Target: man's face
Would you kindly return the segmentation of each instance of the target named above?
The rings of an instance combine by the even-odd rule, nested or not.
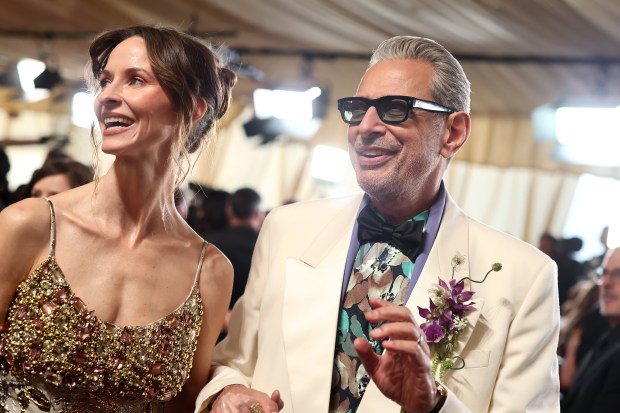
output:
[[[609,322],[614,326],[620,324],[620,250],[616,249],[609,252],[605,258],[603,265],[603,270],[604,274],[601,280],[599,295],[600,310],[602,315],[608,318]]]
[[[349,154],[360,187],[372,197],[390,200],[402,199],[402,195],[419,193],[426,188],[437,188],[447,161],[441,155],[442,144],[440,135],[447,115],[432,113],[417,109],[411,111],[407,120],[397,124],[386,124],[381,121],[375,107],[370,107],[359,125],[350,125],[348,131]],[[404,95],[432,101],[431,86],[433,71],[431,63],[415,60],[400,59],[379,62],[368,70],[360,83],[356,96],[374,99],[389,95]]]

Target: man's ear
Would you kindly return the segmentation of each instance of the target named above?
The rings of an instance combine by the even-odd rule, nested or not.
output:
[[[204,98],[200,97],[197,101],[192,116],[192,122],[195,122],[202,118],[202,117],[205,113],[208,107],[206,100]]]
[[[442,148],[440,152],[442,156],[448,159],[455,155],[462,146],[464,145],[470,134],[471,122],[469,114],[465,112],[456,112],[449,115],[445,125],[442,137],[443,141],[442,144]]]

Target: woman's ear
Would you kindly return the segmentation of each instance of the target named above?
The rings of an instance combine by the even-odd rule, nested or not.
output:
[[[192,122],[196,122],[197,121],[203,117],[208,107],[206,100],[204,98],[200,97],[197,101],[192,116]]]
[[[469,114],[465,112],[455,112],[450,115],[446,121],[443,137],[441,153],[442,156],[448,159],[455,155],[462,146],[464,145],[470,134],[471,122]]]

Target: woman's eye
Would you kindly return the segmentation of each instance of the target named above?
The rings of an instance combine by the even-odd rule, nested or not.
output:
[[[106,87],[106,86],[110,84],[110,80],[108,79],[100,79],[99,81],[99,85],[102,89]]]
[[[142,79],[138,77],[132,77],[130,80],[130,84],[135,85],[139,84],[143,84],[144,83],[143,79]]]

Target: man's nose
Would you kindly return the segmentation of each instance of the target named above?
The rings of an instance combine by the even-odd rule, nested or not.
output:
[[[368,134],[384,132],[386,125],[381,119],[377,110],[374,106],[370,106],[364,115],[358,127],[359,132],[364,135]]]

